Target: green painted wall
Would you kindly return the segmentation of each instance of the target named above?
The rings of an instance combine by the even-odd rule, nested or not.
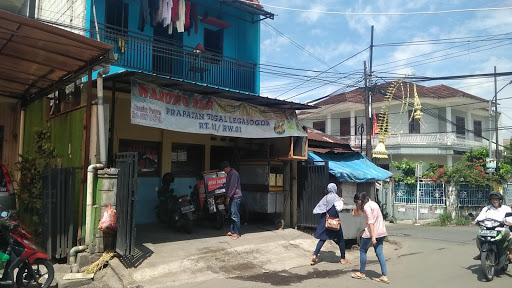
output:
[[[44,103],[42,99],[35,101],[27,107],[25,111],[25,116],[24,139],[23,154],[29,154],[29,155],[34,153],[34,137],[35,131],[42,128],[44,124],[43,113],[43,103]]]
[[[49,123],[51,128],[52,140],[57,152],[57,156],[60,160],[63,167],[81,167],[83,164],[82,159],[82,155],[83,123],[85,109],[80,109],[75,111],[50,119]]]

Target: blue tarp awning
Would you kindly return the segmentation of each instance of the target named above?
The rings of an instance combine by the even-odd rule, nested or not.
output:
[[[323,154],[309,151],[308,154],[308,159],[311,161],[328,161],[329,168],[329,172],[336,177],[339,181],[346,182],[354,182],[358,183],[379,181],[386,180],[392,176],[390,172],[377,166],[360,153],[339,153],[341,154],[329,153]]]

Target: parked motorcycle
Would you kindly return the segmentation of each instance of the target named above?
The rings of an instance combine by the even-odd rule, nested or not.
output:
[[[13,214],[7,211],[0,212],[0,228],[4,242],[7,242],[7,245],[1,254],[4,266],[4,270],[0,281],[0,285],[8,285],[12,287],[37,287],[46,288],[50,286],[54,279],[54,269],[52,264],[49,260],[49,256],[33,244],[33,237],[19,225],[16,221],[12,220]],[[17,269],[16,276],[14,274]]]
[[[163,197],[159,199],[159,203],[157,207],[157,216],[161,223],[164,223],[175,229],[184,231],[189,234],[192,232],[192,223],[194,218],[193,213],[196,210],[189,196],[180,196],[170,195],[167,197]]]
[[[224,186],[226,176],[224,172],[219,172],[211,171],[206,173],[201,177],[199,178],[192,193],[192,199],[198,209],[196,211],[200,218],[204,219],[213,220],[215,229],[221,229],[224,225],[227,214],[227,207],[225,206],[226,198],[226,192]]]
[[[480,242],[481,267],[485,278],[491,282],[496,274],[505,273],[508,269],[509,262],[507,256],[508,247],[507,246],[508,241],[507,240],[509,227],[504,222],[489,218],[478,222],[480,228],[477,235]],[[507,217],[512,216],[512,213],[507,213]]]

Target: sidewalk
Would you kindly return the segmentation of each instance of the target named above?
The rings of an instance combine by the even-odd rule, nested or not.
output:
[[[88,287],[122,287],[173,287],[186,285],[218,279],[246,279],[264,277],[289,271],[296,268],[309,267],[312,252],[317,240],[310,235],[294,229],[287,229],[244,234],[239,240],[232,240],[228,237],[224,236],[169,242],[154,241],[141,243],[144,248],[153,252],[138,268],[125,269],[118,260],[114,260],[109,268],[111,272],[107,271]],[[342,270],[352,270],[358,266],[358,251],[347,250],[347,258],[351,260],[352,264],[344,266],[338,263],[339,259],[339,249],[335,243],[329,240],[321,251],[319,267],[330,270],[335,274]]]

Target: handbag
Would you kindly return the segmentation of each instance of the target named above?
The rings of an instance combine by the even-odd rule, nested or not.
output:
[[[337,217],[332,217],[328,215],[327,214],[325,225],[326,229],[336,231],[340,230],[341,226],[341,220]]]

